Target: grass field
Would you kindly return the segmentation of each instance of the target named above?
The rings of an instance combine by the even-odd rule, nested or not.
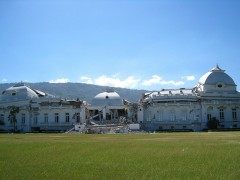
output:
[[[171,133],[149,134],[129,134],[99,135],[89,135],[81,134],[77,135],[55,134],[0,134],[0,180],[11,179],[115,179],[199,179],[240,179],[240,132],[215,132],[213,133]]]

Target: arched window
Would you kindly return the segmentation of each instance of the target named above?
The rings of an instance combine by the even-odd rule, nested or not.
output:
[[[207,120],[211,120],[212,119],[212,115],[213,107],[208,107],[207,112]]]

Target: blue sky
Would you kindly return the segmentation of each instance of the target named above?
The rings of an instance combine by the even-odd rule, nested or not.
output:
[[[0,0],[0,60],[1,64],[0,83],[6,83],[23,81],[32,82],[84,82],[93,84],[123,87],[137,89],[158,90],[164,88],[171,88],[192,87],[196,85],[200,77],[218,64],[223,69],[233,78],[236,84],[240,86],[240,34],[240,1],[236,0],[194,0],[90,0],[43,0],[39,1],[25,0]]]

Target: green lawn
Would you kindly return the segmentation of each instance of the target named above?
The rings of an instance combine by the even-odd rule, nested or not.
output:
[[[77,135],[55,134],[0,134],[0,179],[93,179],[176,179],[240,179],[240,132],[213,132],[211,133],[171,133],[149,134],[137,134],[95,135],[89,135],[81,134]]]

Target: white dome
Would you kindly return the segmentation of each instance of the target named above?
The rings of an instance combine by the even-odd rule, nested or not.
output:
[[[121,106],[123,105],[123,101],[119,95],[118,93],[114,92],[102,92],[104,93],[100,93],[96,95],[92,101],[91,105],[94,106]]]
[[[214,68],[209,72],[208,72],[200,78],[199,83],[201,84],[205,84],[214,85],[220,82],[225,84],[226,85],[234,85],[234,86],[236,85],[233,80],[229,75],[225,73],[225,71],[221,69],[217,66],[218,67]]]
[[[1,99],[1,101],[10,101],[8,102],[14,101],[18,101],[29,100],[33,98],[37,98],[41,96],[46,96],[46,94],[40,91],[34,90],[26,86],[22,83],[19,83],[15,85],[14,86],[9,88],[2,92]]]
[[[227,74],[226,75],[225,70],[223,70],[217,65],[216,67],[212,69],[201,77],[199,81],[199,87],[201,87],[201,91],[205,91],[212,90],[217,91],[221,90],[221,91],[225,90],[227,91],[231,90],[232,91],[236,91],[236,85],[232,78]]]

